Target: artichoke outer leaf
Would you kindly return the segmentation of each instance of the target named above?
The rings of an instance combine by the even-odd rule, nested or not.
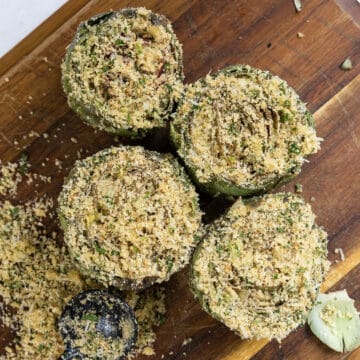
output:
[[[315,304],[308,316],[308,323],[314,335],[322,342],[332,349],[338,352],[346,352],[351,351],[360,346],[360,319],[359,314],[354,305],[354,300],[349,297],[346,290],[325,294],[319,294]]]

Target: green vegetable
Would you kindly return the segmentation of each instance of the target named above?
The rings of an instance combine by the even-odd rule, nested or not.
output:
[[[296,183],[295,186],[295,192],[300,193],[302,193],[303,189],[302,185],[300,183]]]
[[[81,319],[81,320],[88,321],[96,322],[98,321],[98,317],[94,314],[88,313],[89,314],[84,314]]]
[[[292,154],[300,154],[301,152],[301,150],[298,143],[295,142],[291,142],[289,145],[289,153]]]
[[[125,46],[125,42],[123,40],[119,39],[118,38],[115,42],[115,45],[120,46]]]
[[[311,311],[308,317],[308,323],[313,333],[321,341],[332,349],[339,352],[344,352],[351,351],[360,346],[360,321],[359,314],[354,305],[354,300],[349,297],[345,289],[344,290],[326,294],[319,294],[317,298],[316,304]]]
[[[345,71],[351,70],[353,66],[352,67],[352,62],[350,58],[349,57],[345,59],[340,66],[341,69]]]
[[[62,64],[62,85],[70,106],[79,116],[82,120],[96,128],[129,138],[142,138],[154,129],[166,127],[168,117],[172,112],[176,102],[176,94],[172,93],[164,94],[165,84],[158,84],[158,66],[152,66],[151,71],[140,65],[142,56],[146,57],[151,47],[161,51],[164,62],[164,69],[166,73],[166,82],[180,89],[184,77],[182,61],[182,48],[171,26],[171,22],[162,15],[155,14],[148,10],[142,10],[135,8],[129,8],[97,15],[80,24],[72,43],[67,47],[67,51]],[[143,24],[160,28],[168,34],[168,44],[164,44],[153,41],[144,46],[141,37],[138,38],[136,20]],[[135,76],[141,79],[138,84],[128,81],[127,70],[120,65],[129,62]],[[140,92],[137,86],[146,84],[146,91]],[[117,94],[123,94],[126,87],[126,98]],[[130,111],[132,115],[131,120],[126,116]],[[114,72],[120,81],[114,81]],[[88,72],[87,76],[83,74],[85,68]],[[116,29],[120,22],[122,29]],[[124,32],[134,36],[124,36]],[[147,106],[137,106],[138,102]]]
[[[180,101],[170,126],[170,134],[171,142],[192,178],[199,188],[213,196],[223,195],[228,196],[249,196],[266,193],[273,188],[288,181],[298,174],[305,157],[317,151],[316,147],[308,151],[307,140],[311,137],[316,141],[312,117],[294,90],[283,80],[268,72],[245,65],[234,65],[225,68],[188,86]],[[281,163],[279,158],[285,162],[281,169],[271,170],[268,166],[270,161],[276,164]],[[310,128],[311,136],[304,138],[299,124]],[[256,109],[257,121],[252,120],[252,114],[242,102],[251,104],[251,109]],[[255,144],[261,146],[262,154],[253,150]],[[239,92],[232,92],[231,87],[236,87]],[[211,129],[203,124],[212,123]],[[284,147],[284,152],[277,151]]]
[[[94,245],[95,249],[98,253],[102,255],[106,253],[106,249],[102,248],[96,240],[94,243]]]

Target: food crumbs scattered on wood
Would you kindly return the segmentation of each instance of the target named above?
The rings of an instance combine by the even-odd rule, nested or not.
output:
[[[18,116],[19,120],[22,120],[23,117],[20,115]]]
[[[28,135],[30,138],[35,137],[40,137],[40,134],[37,132],[32,130]]]
[[[70,140],[72,140],[70,141],[76,144],[77,143],[78,143],[77,139],[73,137],[72,136]]]
[[[293,0],[294,5],[297,12],[300,12],[302,9],[302,2],[299,0]]]
[[[302,193],[303,189],[303,187],[300,183],[296,183],[295,186],[295,192],[298,193]]]
[[[0,273],[0,291],[2,298],[0,319],[1,325],[16,334],[11,344],[5,347],[7,360],[32,359],[44,359],[57,360],[64,350],[63,341],[58,331],[57,320],[62,311],[63,307],[75,294],[90,288],[100,288],[99,284],[89,279],[85,279],[73,266],[65,248],[57,243],[57,231],[47,231],[46,225],[53,217],[52,211],[53,203],[51,199],[43,198],[36,201],[30,201],[24,204],[14,204],[9,201],[0,202],[0,246],[2,250]],[[151,288],[140,293],[132,292],[124,292],[123,296],[134,310],[139,326],[139,332],[137,342],[133,351],[126,359],[131,359],[139,353],[145,354],[154,354],[152,346],[156,339],[154,328],[162,323],[165,315],[165,288]],[[20,172],[20,166],[24,165],[27,160],[23,155],[21,163],[8,163],[0,166],[0,194],[5,196],[16,194],[17,186],[23,177],[27,176],[31,183],[36,179],[47,180],[51,179],[42,175]]]
[[[310,201],[313,202],[315,201],[315,197],[311,196],[313,197],[310,197]]]
[[[348,71],[352,69],[353,67],[351,59],[349,57],[345,59],[340,66],[341,69],[345,71]]]
[[[7,77],[3,80],[5,80],[5,82],[9,82],[9,78]]]
[[[55,159],[55,165],[59,170],[62,169],[62,161],[56,158]]]
[[[305,35],[301,32],[298,32],[297,35],[298,38],[300,39],[304,38]]]
[[[343,248],[335,248],[334,253],[340,255],[340,261],[343,261],[341,262],[345,261],[345,255],[342,249]]]
[[[191,342],[192,342],[192,338],[190,337],[191,338],[184,339],[183,344],[182,342],[182,346],[186,346],[187,345]]]

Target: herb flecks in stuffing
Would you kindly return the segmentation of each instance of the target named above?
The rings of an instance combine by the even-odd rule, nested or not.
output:
[[[183,77],[182,60],[182,48],[173,31],[170,21],[162,15],[155,14],[143,8],[134,8],[105,14],[98,20],[91,19],[80,26],[74,42],[70,45],[62,67],[64,91],[68,96],[69,104],[80,116],[84,120],[97,127],[115,133],[132,136],[143,135],[147,131],[153,128],[164,127],[166,118],[172,110],[177,92],[170,90],[174,87],[181,90]]]
[[[171,135],[179,155],[184,161],[198,183],[211,193],[221,192],[230,195],[249,195],[269,189],[281,181],[287,180],[299,173],[305,158],[319,150],[321,141],[316,137],[313,118],[292,88],[283,80],[267,72],[244,65],[226,68],[213,75],[209,75],[187,87],[186,94],[180,104],[171,127]]]
[[[191,272],[191,288],[205,310],[240,335],[244,339],[274,338],[280,340],[284,338],[299,325],[305,322],[308,313],[314,303],[320,286],[329,267],[329,263],[326,258],[327,252],[327,234],[314,223],[315,217],[309,205],[298,195],[280,193],[244,202],[240,199],[230,208],[229,212],[210,225],[204,238],[194,256]]]
[[[170,275],[182,268],[187,264],[196,245],[195,235],[201,224],[201,213],[199,209],[197,193],[181,167],[172,155],[161,154],[138,147],[129,147],[124,146],[104,150],[84,160],[78,161],[65,183],[59,199],[59,214],[65,236],[65,240],[74,261],[82,272],[88,274],[104,284],[110,284],[123,288],[141,288],[155,282],[162,282],[168,280]]]

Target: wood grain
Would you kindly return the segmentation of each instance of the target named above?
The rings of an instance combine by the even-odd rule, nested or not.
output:
[[[304,185],[304,198],[315,197],[315,201],[311,203],[319,224],[324,226],[329,234],[329,259],[334,262],[338,259],[333,249],[340,247],[344,250],[347,260],[335,264],[327,278],[322,290],[346,288],[359,304],[360,248],[357,241],[360,228],[360,204],[358,200],[360,192],[360,116],[358,111],[360,103],[360,31],[356,22],[356,16],[351,17],[342,9],[353,9],[354,5],[348,5],[345,0],[339,0],[340,8],[334,0],[316,0],[305,2],[302,13],[295,13],[292,1],[274,0],[251,2],[236,0],[208,0],[172,1],[148,0],[145,5],[154,11],[167,15],[173,22],[176,33],[183,44],[186,81],[192,81],[209,72],[233,63],[246,63],[269,70],[287,80],[298,92],[315,114],[319,135],[325,138],[321,151],[311,158],[311,162],[304,167],[300,176],[287,186],[276,190],[293,190],[295,181]],[[61,10],[2,59],[0,65],[0,150],[2,161],[14,160],[23,152],[28,154],[33,170],[52,177],[52,183],[40,186],[21,184],[17,200],[24,201],[46,193],[56,198],[63,181],[76,159],[84,157],[106,147],[118,144],[114,137],[94,130],[82,123],[68,107],[60,85],[60,65],[66,46],[71,40],[79,22],[97,13],[115,8],[144,5],[141,1],[94,0],[77,2],[71,0],[65,9]],[[258,341],[242,341],[224,326],[203,312],[192,296],[187,285],[187,270],[175,275],[166,286],[168,315],[167,321],[157,332],[156,355],[150,359],[184,359],[195,360],[295,359],[357,359],[360,355],[359,350],[347,355],[337,354],[327,349],[314,338],[306,327],[298,330],[285,339],[280,348],[276,342]],[[170,152],[166,131],[139,142],[131,142],[120,139],[120,143],[140,143],[148,148]],[[230,204],[220,199],[210,202],[208,197],[202,195],[202,204],[209,220]],[[354,68],[347,72],[339,70],[339,64],[348,56],[352,59]],[[55,158],[63,161],[63,169],[58,169],[55,165]],[[0,326],[0,338],[8,336]],[[296,32],[303,32],[306,37],[299,39]],[[185,346],[181,345],[186,338],[193,339]],[[57,223],[50,223],[50,227],[57,229]],[[49,135],[46,139],[41,135],[45,132]]]

